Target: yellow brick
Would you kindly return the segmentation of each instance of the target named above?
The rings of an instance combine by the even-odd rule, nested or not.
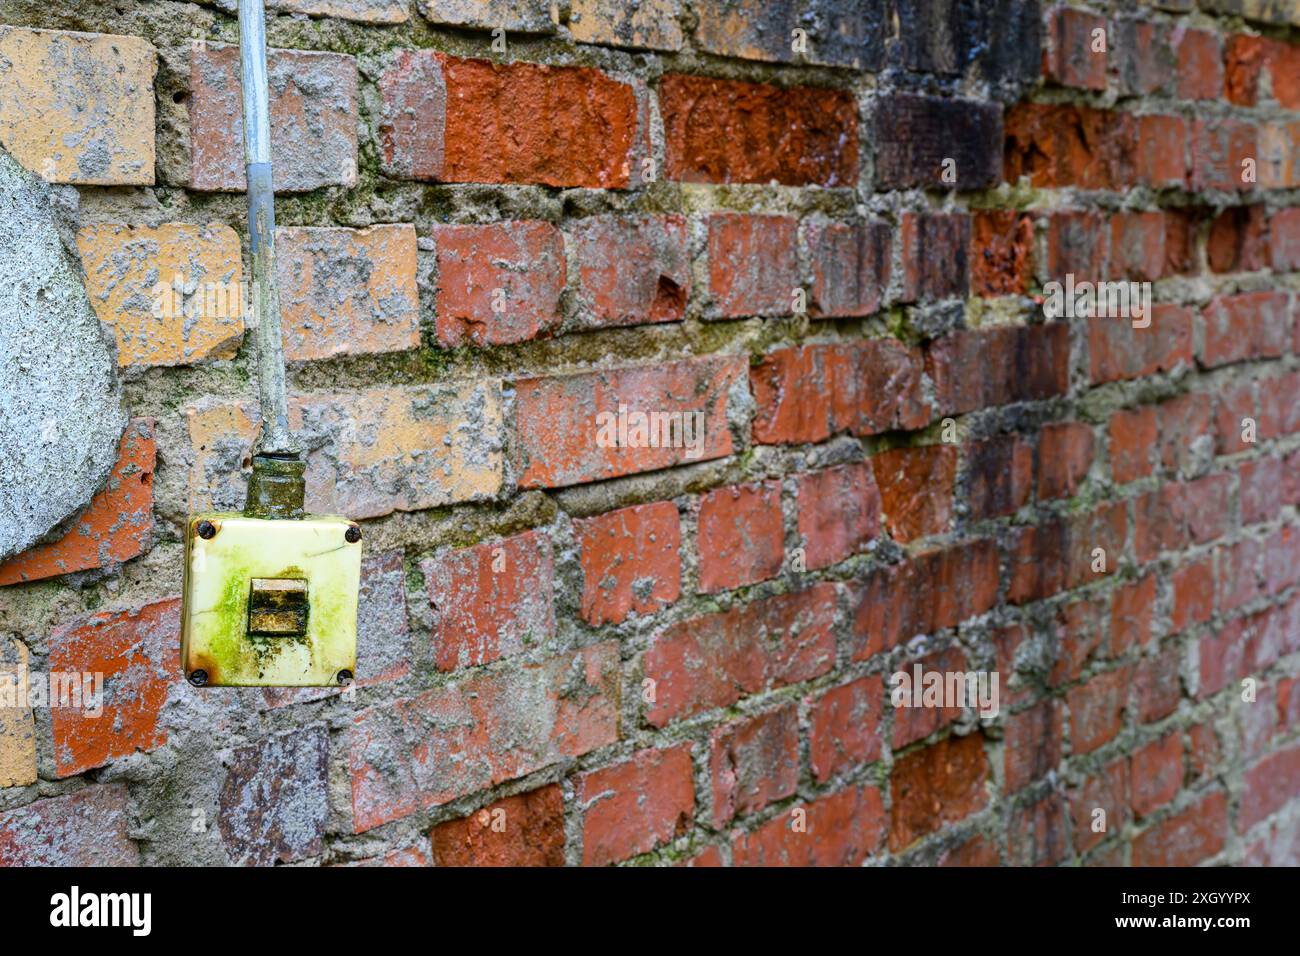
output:
[[[37,780],[34,724],[32,712],[26,705],[26,690],[28,675],[28,653],[26,647],[16,640],[0,637],[0,787],[26,786]],[[7,707],[9,695],[13,695],[15,703],[21,697],[21,706]]]
[[[157,56],[153,45],[137,37],[0,27],[0,143],[24,166],[51,182],[111,185],[152,185],[155,173],[155,117],[153,85]]]
[[[677,17],[680,11],[677,0],[644,0],[635,6],[620,0],[572,0],[569,27],[574,39],[580,42],[673,51],[681,49],[683,39]]]
[[[266,5],[270,9],[274,9],[317,16],[327,16],[369,23],[382,23],[389,24],[406,22],[409,18],[406,0],[270,0]],[[232,0],[230,6],[235,6]]]
[[[365,518],[493,497],[500,488],[503,475],[504,430],[501,382],[488,380],[466,384],[439,386],[382,387],[351,393],[325,393],[294,397],[290,403],[290,422],[309,448],[307,474],[307,508],[311,512]],[[246,476],[241,467],[247,459],[256,430],[256,410],[252,405],[204,400],[185,410],[193,455],[189,491],[190,510],[237,509],[244,504]]]
[[[416,232],[412,225],[380,225],[365,229],[292,227],[277,229],[276,246],[285,352],[290,360],[322,359],[337,355],[391,352],[419,348],[418,293],[416,283]]]
[[[76,237],[87,278],[87,292],[98,317],[115,330],[120,366],[183,365],[210,359],[232,358],[237,352],[244,329],[243,311],[246,298],[241,289],[241,250],[239,237],[230,227],[215,223],[210,225],[166,224],[156,227],[133,227],[117,224],[100,224],[83,228]]]

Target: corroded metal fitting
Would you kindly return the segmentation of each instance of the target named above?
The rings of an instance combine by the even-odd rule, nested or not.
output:
[[[304,517],[305,481],[305,461],[295,457],[283,457],[257,454],[253,459],[244,514],[249,517],[269,519],[300,519]]]

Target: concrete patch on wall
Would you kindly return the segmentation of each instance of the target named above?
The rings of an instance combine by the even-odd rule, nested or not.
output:
[[[61,203],[65,194],[24,170],[8,153],[0,149],[0,419],[5,423],[0,432],[0,559],[22,551],[87,504],[109,474],[126,421],[110,343],[91,308],[78,262],[70,252],[73,230]]]

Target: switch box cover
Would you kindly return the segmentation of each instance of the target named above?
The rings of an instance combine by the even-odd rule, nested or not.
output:
[[[357,614],[362,543],[355,523],[343,517],[310,516],[302,520],[258,519],[235,512],[192,515],[187,527],[182,616],[182,661],[189,681],[199,686],[329,686],[347,682],[355,674]]]

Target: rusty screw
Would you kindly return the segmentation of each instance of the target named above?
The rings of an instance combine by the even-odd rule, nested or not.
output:
[[[353,525],[348,527],[345,533],[345,540],[349,543],[356,543],[360,541],[362,537],[361,529],[357,526]]]
[[[210,521],[204,520],[199,522],[197,528],[197,532],[200,537],[206,540],[214,537],[216,533],[216,528]]]
[[[200,687],[206,686],[208,682],[208,676],[207,672],[201,669],[196,669],[188,674],[188,680],[193,686]]]
[[[349,684],[353,681],[353,673],[350,671],[345,669],[338,672],[337,681],[340,686],[345,686]]]

